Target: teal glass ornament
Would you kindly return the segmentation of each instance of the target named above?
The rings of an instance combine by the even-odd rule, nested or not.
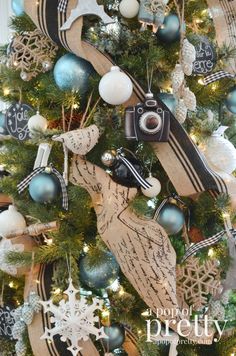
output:
[[[185,219],[183,211],[175,204],[170,203],[166,203],[161,210],[158,216],[157,217],[157,221],[165,230],[168,235],[174,235],[181,231],[185,223]]]
[[[53,201],[57,198],[60,193],[60,183],[56,176],[52,174],[44,173],[40,173],[34,177],[30,183],[29,188],[29,192],[31,197],[35,202],[40,203],[49,203]]]
[[[167,93],[160,93],[157,95],[158,97],[167,107],[174,115],[176,108],[176,106],[177,102],[173,94]]]
[[[225,103],[227,108],[231,113],[236,114],[236,86],[234,86],[229,92],[227,96],[226,101]]]
[[[12,0],[11,3],[12,10],[16,16],[20,16],[23,15],[24,11],[24,0]]]
[[[54,78],[57,85],[61,90],[66,91],[72,90],[79,91],[82,95],[87,91],[89,78],[94,71],[92,65],[87,61],[82,58],[76,56],[76,55],[70,53],[61,57],[57,62],[54,67]]]
[[[109,337],[107,338],[101,339],[102,342],[107,352],[111,352],[116,349],[120,348],[123,344],[125,340],[125,329],[123,325],[119,323],[114,323],[109,326],[110,327],[105,326],[104,329],[105,334]]]
[[[80,278],[81,282],[90,288],[95,290],[109,288],[107,287],[111,286],[118,277],[119,273],[119,266],[115,258],[112,253],[106,251],[99,253],[99,262],[95,265],[90,265],[90,258],[88,254],[80,258],[79,264]]]
[[[2,113],[0,113],[0,135],[9,135],[8,130],[7,132],[6,124],[5,115]]]
[[[172,13],[172,14],[167,15],[164,19],[163,25],[159,27],[158,31],[157,32],[157,38],[162,42],[167,44],[172,43],[180,39],[180,22],[178,17],[177,14]]]

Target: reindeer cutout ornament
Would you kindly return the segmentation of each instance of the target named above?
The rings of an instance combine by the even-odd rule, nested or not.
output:
[[[148,220],[138,216],[130,209],[129,204],[132,199],[137,195],[137,188],[128,188],[115,183],[107,173],[102,169],[86,160],[83,155],[91,149],[91,143],[95,145],[98,140],[99,132],[95,124],[89,127],[66,133],[56,137],[55,140],[60,141],[75,153],[72,162],[70,180],[73,184],[78,185],[86,189],[91,197],[97,217],[97,223],[98,231],[103,240],[111,251],[115,256],[124,274],[146,303],[154,312],[159,308],[173,310],[179,310],[176,292],[176,254],[164,229],[153,220]],[[181,331],[187,335],[189,339],[199,342],[195,336],[193,327],[189,322],[187,326],[183,323],[182,327],[180,326]],[[169,320],[171,329],[177,330],[178,320],[182,320],[180,315],[173,322]],[[171,319],[171,316],[165,316],[163,319]],[[211,340],[212,335],[205,337]]]

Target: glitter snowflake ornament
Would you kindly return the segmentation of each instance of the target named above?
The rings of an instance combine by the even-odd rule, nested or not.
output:
[[[87,342],[90,334],[95,335],[97,340],[101,338],[105,338],[107,337],[102,326],[100,329],[96,328],[95,324],[99,319],[95,314],[95,310],[103,310],[103,301],[93,297],[93,303],[89,306],[85,297],[81,296],[80,301],[75,297],[79,291],[75,289],[70,278],[68,289],[64,292],[68,297],[68,301],[61,300],[58,306],[53,304],[52,300],[41,302],[45,313],[50,312],[55,316],[51,317],[51,323],[55,324],[51,329],[45,328],[45,332],[41,339],[48,339],[52,341],[54,336],[58,334],[61,336],[61,341],[65,342],[69,340],[72,346],[67,349],[72,353],[73,356],[77,356],[79,352],[82,348],[77,343],[82,340]]]

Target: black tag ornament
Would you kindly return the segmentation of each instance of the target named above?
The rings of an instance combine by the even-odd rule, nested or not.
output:
[[[14,327],[15,321],[13,314],[12,316],[12,311],[15,309],[12,309],[8,306],[4,307],[0,307],[0,337],[2,337],[9,340],[13,340],[12,331],[13,325]]]
[[[196,60],[193,64],[193,74],[200,75],[205,75],[211,73],[215,66],[217,61],[216,52],[213,44],[206,38],[201,38],[200,40],[195,47],[196,51]]]
[[[10,106],[6,113],[6,127],[10,135],[15,138],[21,141],[24,141],[30,139],[30,132],[28,126],[29,113],[33,110],[29,105],[20,103],[17,103]]]

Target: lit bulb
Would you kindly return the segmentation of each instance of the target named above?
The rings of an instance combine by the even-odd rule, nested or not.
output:
[[[202,78],[198,80],[198,82],[200,85],[204,85],[204,82]]]
[[[87,245],[85,245],[83,249],[83,250],[86,254],[89,250],[89,246]]]
[[[74,104],[73,107],[73,109],[78,109],[79,105],[78,104]]]
[[[58,288],[52,293],[55,295],[59,295],[61,293],[61,289],[59,288]]]
[[[108,310],[103,310],[102,313],[102,317],[105,318],[109,317],[110,315],[110,311]]]
[[[215,256],[214,255],[214,251],[213,248],[210,248],[208,252],[208,256],[211,257]]]
[[[14,288],[14,283],[12,282],[10,282],[9,285],[10,288]]]
[[[126,293],[125,292],[123,288],[124,287],[121,287],[119,293],[120,296],[122,296]]]
[[[10,94],[10,89],[6,88],[3,90],[4,97],[5,96],[6,96]]]

